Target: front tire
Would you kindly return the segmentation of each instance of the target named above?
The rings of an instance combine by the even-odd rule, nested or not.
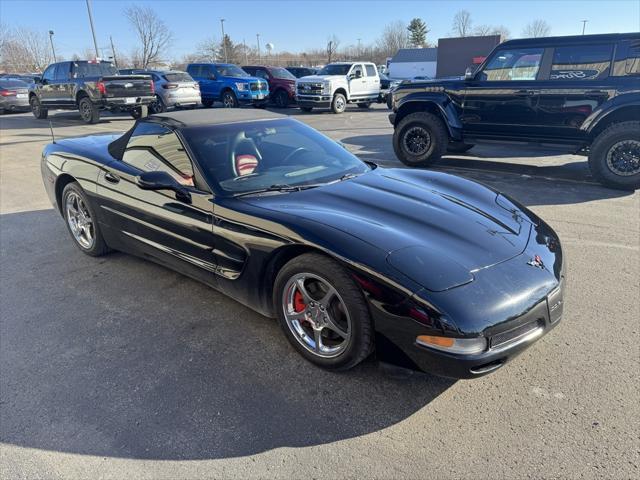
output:
[[[62,194],[62,212],[69,232],[76,246],[84,253],[88,255],[97,257],[108,253],[109,249],[105,242],[100,230],[96,215],[85,193],[77,182],[72,182],[65,187]]]
[[[589,152],[588,162],[592,175],[601,183],[612,188],[628,190],[635,190],[640,188],[640,121],[629,121],[614,124],[599,134],[592,143]]]
[[[286,91],[285,91],[281,89],[275,93],[274,100],[276,107],[281,108],[287,108],[289,103],[289,96]]]
[[[347,101],[345,96],[340,93],[336,93],[333,98],[331,105],[331,109],[334,114],[342,114],[345,110],[347,105]]]
[[[100,112],[98,108],[91,100],[88,96],[84,96],[80,98],[78,103],[78,107],[80,114],[82,120],[87,124],[94,124],[99,122],[100,116]]]
[[[237,108],[238,106],[238,101],[235,95],[232,91],[225,91],[222,95],[221,100],[225,108]]]
[[[323,255],[313,253],[302,255],[291,260],[281,269],[276,278],[273,291],[273,300],[280,324],[287,338],[297,351],[305,358],[316,365],[326,369],[345,370],[353,367],[369,356],[374,347],[374,332],[367,305],[359,288],[343,267],[333,260]]]
[[[213,106],[214,102],[213,100],[209,99],[203,99],[202,102],[203,107],[207,108],[211,108]]]
[[[447,131],[440,118],[433,114],[426,112],[417,112],[408,115],[399,122],[394,131],[393,140],[393,148],[398,159],[405,165],[413,167],[422,167],[431,164],[442,156],[449,142]]]
[[[40,119],[46,119],[48,116],[48,109],[42,106],[41,102],[36,95],[32,95],[30,102],[31,109],[33,114],[35,118]]]

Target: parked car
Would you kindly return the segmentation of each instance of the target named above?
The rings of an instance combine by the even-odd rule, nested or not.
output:
[[[393,79],[389,78],[386,74],[379,73],[380,81],[380,92],[378,100],[379,103],[386,103],[389,109],[391,106],[391,100],[390,96],[393,91],[402,81],[401,79]]]
[[[296,83],[296,99],[300,108],[304,111],[310,112],[314,108],[329,108],[335,113],[343,113],[348,103],[355,103],[361,108],[369,108],[372,102],[377,102],[380,94],[380,79],[375,64],[368,62],[340,62],[327,65],[315,75],[299,78]]]
[[[149,76],[139,75],[119,75],[118,71],[109,62],[79,61],[66,61],[52,64],[46,68],[42,76],[29,87],[29,102],[34,116],[39,119],[46,119],[50,108],[73,110],[79,110],[82,120],[86,123],[98,123],[100,116],[100,111],[116,109],[128,111],[135,119],[142,115],[142,107],[146,107],[155,99],[153,83]]]
[[[133,74],[149,75],[153,81],[156,100],[150,104],[149,109],[151,113],[160,113],[165,111],[170,108],[194,108],[202,105],[200,89],[199,85],[188,73],[179,71],[137,70],[133,70]]]
[[[416,167],[429,165],[446,151],[461,152],[484,140],[552,144],[560,145],[573,153],[587,153],[592,175],[600,182],[613,188],[634,189],[640,188],[640,97],[638,93],[640,78],[640,33],[521,39],[504,42],[494,50],[476,72],[469,71],[465,79],[459,80],[402,83],[394,92],[391,122],[394,126],[393,146],[398,158],[407,165]]]
[[[0,78],[9,79],[20,80],[28,84],[32,83],[42,75],[34,73],[0,73]]]
[[[541,218],[506,196],[474,182],[440,172],[383,168],[361,161],[337,143],[296,119],[266,111],[214,111],[202,109],[169,112],[140,119],[124,136],[102,135],[60,140],[45,147],[41,168],[46,191],[67,225],[72,242],[85,254],[98,257],[113,249],[153,259],[216,288],[267,317],[277,317],[288,340],[302,356],[320,367],[343,370],[355,366],[375,351],[378,358],[450,377],[475,378],[496,370],[557,325],[562,317],[564,277],[563,253],[557,235]]]
[[[8,111],[27,111],[30,109],[28,95],[29,84],[23,81],[15,79],[2,77],[0,80],[0,114],[3,114]]]
[[[293,75],[297,78],[300,78],[306,76],[314,75],[319,71],[315,68],[309,67],[286,67],[286,71],[287,70]]]
[[[257,77],[253,77],[236,65],[216,63],[195,63],[187,65],[187,72],[199,83],[203,105],[210,108],[215,101],[221,101],[224,107],[233,108],[246,104],[252,104],[257,107],[265,107],[269,97],[269,89],[266,81]]]
[[[281,108],[285,108],[291,103],[295,102],[295,88],[296,78],[289,71],[282,67],[272,66],[243,66],[242,69],[252,76],[264,79],[268,82],[269,90],[269,97],[272,103]]]

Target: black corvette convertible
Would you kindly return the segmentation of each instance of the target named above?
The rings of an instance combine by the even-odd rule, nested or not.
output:
[[[289,341],[307,359],[321,367],[341,369],[352,367],[375,352],[376,358],[444,376],[470,379],[497,369],[556,325],[562,316],[563,260],[559,239],[545,222],[510,198],[474,182],[446,174],[427,171],[383,168],[359,160],[337,143],[293,118],[257,110],[203,110],[157,114],[141,120],[122,136],[100,135],[59,141],[46,147],[42,159],[42,175],[48,194],[64,218],[75,244],[84,252],[97,257],[115,249],[152,259],[212,286],[266,316],[278,318]]]

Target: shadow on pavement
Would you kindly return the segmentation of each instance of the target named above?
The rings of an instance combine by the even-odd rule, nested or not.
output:
[[[300,447],[329,443],[382,430],[414,414],[452,385],[453,381],[417,374],[403,380],[383,374],[372,360],[347,373],[328,373],[307,363],[290,347],[275,321],[263,317],[211,289],[157,265],[118,253],[97,259],[83,255],[72,244],[60,216],[52,210],[2,215],[1,220],[1,249],[0,298],[2,307],[1,338],[0,417],[1,441],[25,447],[81,454],[142,459],[208,459],[245,456],[280,447]]]

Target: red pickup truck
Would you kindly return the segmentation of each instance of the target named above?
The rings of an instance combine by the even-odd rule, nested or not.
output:
[[[295,89],[296,77],[283,67],[258,65],[260,66],[243,66],[242,69],[252,76],[265,79],[269,85],[270,99],[277,107],[284,108],[290,104],[295,102]]]

